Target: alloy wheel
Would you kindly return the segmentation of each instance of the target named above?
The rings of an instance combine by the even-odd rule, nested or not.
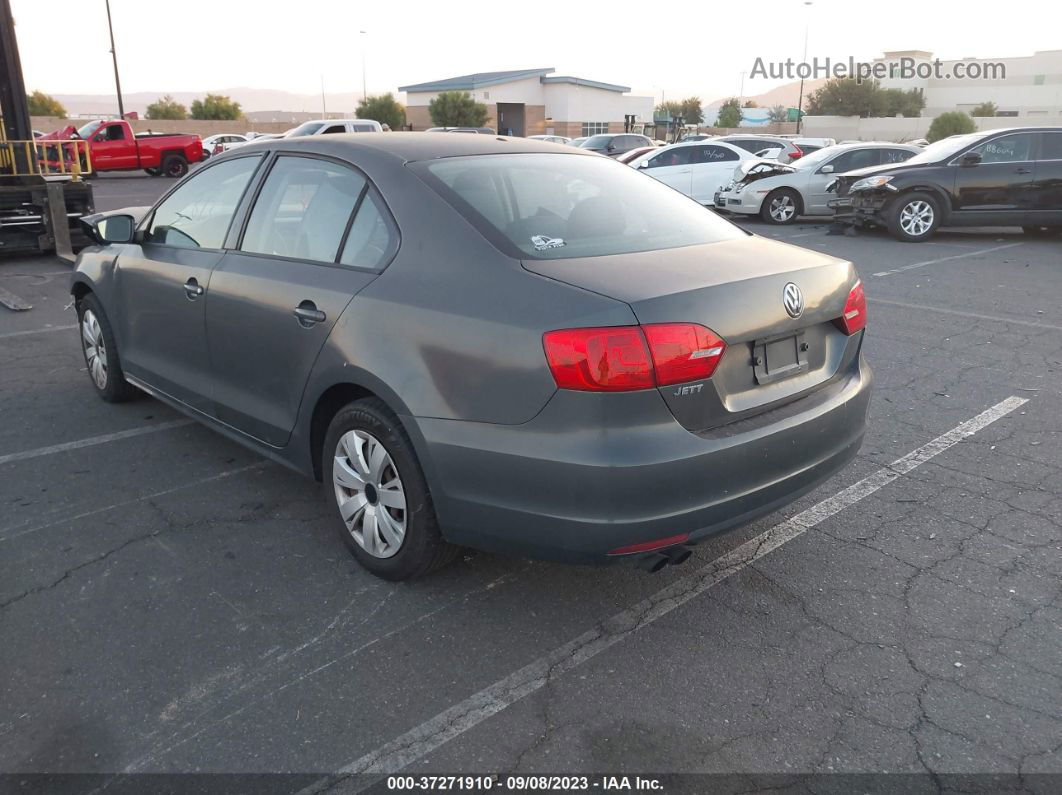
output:
[[[392,458],[382,443],[372,435],[362,430],[351,430],[341,436],[336,446],[332,476],[337,504],[348,531],[356,543],[369,554],[378,558],[390,558],[398,552],[405,536],[407,516],[407,504],[402,482]]]
[[[787,195],[783,195],[774,198],[771,202],[769,212],[772,218],[777,221],[783,223],[789,221],[795,214],[796,208],[791,196]]]
[[[92,310],[86,310],[82,316],[81,333],[85,358],[88,370],[98,389],[105,390],[107,385],[108,372],[107,368],[108,362],[105,342],[98,319]]]
[[[935,217],[933,208],[928,202],[921,200],[915,200],[907,204],[901,209],[899,221],[902,230],[913,237],[918,237],[927,233],[932,227]]]

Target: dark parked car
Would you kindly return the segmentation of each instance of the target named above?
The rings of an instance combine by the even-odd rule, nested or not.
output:
[[[930,238],[940,226],[1018,225],[1034,235],[1062,231],[1062,127],[1043,127],[996,130],[955,136],[936,142],[904,162],[853,171],[839,178],[833,205],[850,214],[851,222],[886,227],[898,240],[919,241]]]
[[[657,181],[604,158],[546,143],[472,135],[368,134],[280,139],[223,153],[173,188],[153,207],[103,213],[85,222],[99,244],[81,252],[72,282],[84,355],[94,388],[107,401],[126,400],[143,390],[262,454],[321,480],[342,537],[361,564],[380,577],[399,579],[425,573],[451,558],[457,545],[588,564],[632,558],[653,569],[686,558],[689,545],[785,505],[832,475],[855,455],[864,434],[872,377],[860,354],[867,304],[851,263],[752,235]]]
[[[592,135],[578,146],[583,149],[612,157],[617,157],[635,148],[644,147],[655,147],[654,141],[643,135],[623,133],[625,134],[602,134]]]

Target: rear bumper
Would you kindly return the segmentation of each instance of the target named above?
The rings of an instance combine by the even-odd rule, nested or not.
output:
[[[701,434],[688,432],[676,421],[656,390],[608,395],[558,391],[536,419],[517,427],[421,418],[415,420],[431,459],[433,501],[445,536],[455,543],[500,553],[570,562],[591,563],[615,560],[606,553],[621,547],[689,532],[691,544],[782,507],[829,478],[856,455],[865,433],[873,375],[860,356],[848,371],[830,385],[778,409]]]

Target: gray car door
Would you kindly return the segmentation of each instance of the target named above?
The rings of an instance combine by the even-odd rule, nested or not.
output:
[[[836,197],[835,193],[827,193],[826,188],[838,175],[861,168],[879,165],[881,156],[881,148],[859,148],[842,152],[817,168],[811,174],[806,192],[808,202],[807,207],[809,214],[829,214],[829,209],[827,205],[828,200]]]
[[[345,163],[311,156],[283,154],[276,157],[259,189],[237,248],[228,252],[215,269],[205,317],[217,414],[224,423],[278,448],[286,443],[297,417],[304,388],[317,355],[340,315],[354,296],[375,278],[397,250],[397,230],[384,204],[363,175]]]
[[[183,181],[144,219],[137,243],[126,246],[118,259],[115,280],[117,325],[123,365],[126,373],[204,413],[212,414],[204,319],[211,274],[223,255],[222,246],[234,214],[262,156],[254,154],[207,165]]]

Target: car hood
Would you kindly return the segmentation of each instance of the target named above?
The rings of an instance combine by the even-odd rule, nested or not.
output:
[[[895,163],[884,165],[872,166],[860,169],[844,172],[841,176],[847,178],[851,181],[855,179],[882,174],[892,175],[926,167],[936,165],[932,163],[911,164],[905,163]]]
[[[788,174],[795,172],[795,168],[775,160],[760,159],[746,161],[738,165],[735,176],[739,182],[748,183],[771,177]]]

